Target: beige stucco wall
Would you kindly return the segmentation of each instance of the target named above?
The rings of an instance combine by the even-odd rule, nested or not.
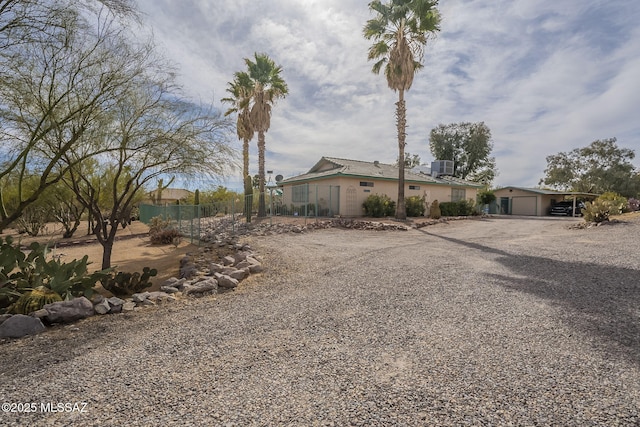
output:
[[[543,216],[548,215],[549,209],[552,205],[552,201],[559,201],[563,199],[562,195],[545,195],[523,190],[506,188],[493,191],[496,197],[496,201],[500,206],[500,199],[507,196],[510,200],[510,207],[513,203],[513,198],[530,197],[536,197],[536,216]],[[511,212],[514,214],[520,214],[517,212]]]
[[[321,180],[315,180],[309,183],[312,193],[314,186],[339,186],[339,214],[343,216],[361,216],[365,214],[362,205],[368,196],[372,194],[385,194],[397,202],[397,181],[387,180],[378,180],[370,178],[336,177],[332,177]],[[423,183],[405,182],[405,197],[417,196],[421,197],[425,196],[427,206],[434,200],[441,202],[451,201],[452,187],[447,185],[431,185]],[[292,204],[292,184],[285,184],[283,188],[283,204],[288,205]],[[465,199],[476,200],[477,188],[465,188]],[[360,186],[360,181],[373,182],[373,187],[366,186]],[[314,204],[313,195],[308,202]],[[410,186],[416,186],[420,189],[410,189]]]

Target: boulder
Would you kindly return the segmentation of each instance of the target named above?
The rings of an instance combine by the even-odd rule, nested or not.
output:
[[[122,310],[123,305],[125,301],[117,297],[112,297],[108,299],[109,306],[110,304],[110,309],[109,313],[120,313]]]
[[[160,290],[168,294],[173,294],[179,292],[179,289],[175,287],[171,286],[161,286]]]
[[[235,270],[228,273],[226,274],[230,277],[239,281],[243,280],[244,279],[249,275],[249,271],[248,268],[246,269],[235,269]]]
[[[47,310],[48,314],[45,319],[51,323],[68,323],[88,317],[92,316],[94,312],[93,304],[85,297],[80,297],[67,301],[55,302],[50,304],[46,304],[43,308]]]
[[[16,314],[5,320],[0,326],[0,338],[19,338],[28,335],[36,334],[45,330],[46,328],[40,319],[30,316],[20,314]]]
[[[133,302],[138,303],[140,303],[147,299],[150,294],[149,292],[144,292],[142,293],[136,293],[131,296]]]
[[[222,260],[222,261],[225,266],[232,265],[235,263],[235,259],[234,257],[229,255],[230,256],[225,256]]]
[[[0,316],[0,324],[1,324],[13,315],[9,314],[3,314],[1,315]]]
[[[222,265],[217,263],[211,263],[209,267],[210,274],[222,272],[225,268],[226,267]]]
[[[245,259],[237,264],[236,265],[235,267],[238,269],[242,269],[247,268],[252,264]]]
[[[190,263],[181,267],[179,271],[180,278],[184,278],[187,279],[191,278],[197,275],[198,273],[198,269],[196,265],[192,263]]]
[[[227,275],[225,275],[217,273],[216,277],[218,284],[219,287],[226,288],[228,289],[237,287],[239,283],[239,281]]]
[[[94,309],[95,313],[102,315],[104,315],[110,312],[111,308],[110,304],[109,304],[108,300],[104,299],[103,300],[103,301],[94,305]]]
[[[206,292],[213,292],[217,291],[218,286],[218,282],[215,278],[210,278],[203,281],[198,282],[193,284],[185,285],[185,291],[184,291],[186,295],[193,295],[202,294]]]
[[[156,303],[161,302],[163,302],[167,300],[169,296],[169,294],[165,292],[161,292],[156,291],[152,292],[149,292],[146,299],[152,301]]]

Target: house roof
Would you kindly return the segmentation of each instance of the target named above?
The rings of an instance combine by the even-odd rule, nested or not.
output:
[[[377,162],[370,162],[329,157],[322,157],[307,173],[286,179],[279,182],[279,185],[298,183],[302,183],[332,177],[341,176],[372,179],[387,180],[398,180],[398,168],[394,165]],[[482,184],[463,180],[454,177],[446,176],[439,176],[435,178],[429,175],[421,173],[414,173],[406,169],[405,172],[405,182],[438,185],[442,185],[481,188]]]
[[[164,188],[161,193],[162,200],[176,200],[186,198],[193,194],[190,190],[179,188]],[[146,192],[149,196],[157,192],[157,189]]]
[[[507,190],[511,189],[516,190],[529,192],[537,194],[546,195],[560,195],[564,196],[568,195],[579,196],[598,196],[598,194],[581,192],[563,191],[552,190],[550,189],[535,188],[519,187],[510,186],[506,187],[500,188],[495,191],[503,190]]]

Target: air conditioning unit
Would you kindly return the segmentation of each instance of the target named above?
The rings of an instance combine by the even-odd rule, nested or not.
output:
[[[450,160],[436,160],[431,163],[431,171],[433,176],[444,175],[454,175],[454,162]]]

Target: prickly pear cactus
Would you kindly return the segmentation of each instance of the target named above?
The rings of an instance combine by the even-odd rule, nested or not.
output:
[[[28,314],[41,309],[44,305],[62,300],[59,294],[43,286],[39,286],[32,291],[23,294],[15,303],[12,310],[16,314]]]

